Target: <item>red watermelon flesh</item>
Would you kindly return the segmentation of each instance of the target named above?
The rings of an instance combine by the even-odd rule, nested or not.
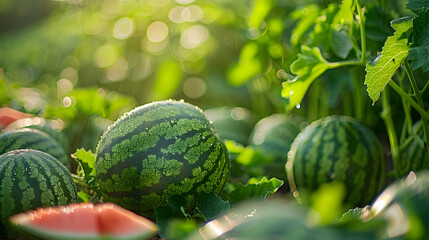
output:
[[[149,220],[123,208],[111,203],[106,203],[95,205],[88,203],[82,203],[78,204],[71,204],[66,206],[62,206],[43,208],[15,215],[10,218],[13,225],[27,234],[45,239],[110,239],[143,239],[151,237],[156,234],[157,228],[155,224]]]

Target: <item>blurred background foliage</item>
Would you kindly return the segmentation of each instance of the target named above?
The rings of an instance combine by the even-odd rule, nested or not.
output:
[[[235,1],[219,0],[92,0],[1,0],[0,8],[0,106],[6,106],[44,118],[57,120],[54,127],[61,128],[71,137],[72,150],[83,146],[89,149],[95,149],[95,141],[109,123],[129,109],[148,102],[170,98],[183,99],[205,110],[221,106],[238,107],[249,110],[255,120],[277,113],[285,113],[287,100],[281,97],[282,83],[290,71],[290,64],[297,59],[301,45],[318,46],[328,60],[353,58],[356,54],[340,31],[348,24],[334,22],[330,16],[339,12],[340,0],[317,0],[295,1],[273,0],[239,0]],[[332,114],[354,115],[354,77],[360,84],[365,113],[364,121],[373,127],[381,124],[378,118],[379,108],[372,106],[363,85],[364,75],[363,66],[346,70],[340,69],[329,71],[311,86],[302,104],[291,110],[295,114],[303,116],[307,122]],[[411,14],[405,11],[405,1],[361,1],[366,10],[368,49],[374,55],[380,50],[385,39],[394,32],[388,23],[396,17]],[[332,43],[336,38],[339,42],[335,47]],[[359,35],[355,28],[356,40]]]

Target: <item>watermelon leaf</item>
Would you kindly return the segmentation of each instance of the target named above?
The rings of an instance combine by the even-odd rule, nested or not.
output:
[[[85,177],[87,177],[95,174],[95,154],[90,150],[87,151],[83,148],[79,148],[73,155],[72,153],[72,158],[76,160],[79,163],[83,170],[85,175]]]
[[[408,60],[412,61],[411,62],[410,65],[413,70],[415,70],[421,67],[423,67],[423,72],[429,71],[429,46],[421,46],[419,47],[415,47],[410,49],[409,52]]]
[[[226,212],[230,209],[230,203],[227,201],[225,201],[214,193],[209,193],[201,192],[198,197],[198,198],[196,206],[196,212],[200,213],[204,217],[206,221],[210,221]]]
[[[409,0],[407,4],[406,3],[406,8],[412,10],[420,10],[420,9],[429,7],[429,0]]]
[[[413,32],[414,46],[425,46],[429,45],[429,9],[427,9],[419,12],[418,16],[413,19]]]
[[[408,39],[402,35],[407,33],[412,26],[412,18],[406,17],[392,21],[391,25],[396,31],[393,36],[388,37],[383,48],[380,58],[377,58],[377,61],[367,64],[366,71],[365,83],[367,86],[367,91],[374,104],[377,101],[381,93],[386,85],[390,80],[400,66],[403,60],[407,57],[409,48],[408,43]]]
[[[413,23],[413,32],[412,37],[414,41],[414,47],[409,50],[408,60],[410,60],[410,65],[413,70],[423,67],[423,71],[425,72],[429,70],[429,9],[425,9],[427,10],[420,11],[417,17],[414,18]]]
[[[265,199],[276,192],[283,184],[285,182],[276,178],[272,178],[268,180],[266,177],[264,177],[259,181],[255,178],[251,178],[246,185],[239,183],[237,185],[231,192],[225,192],[225,198],[234,204],[248,199],[255,198]]]
[[[298,59],[294,62],[292,64],[290,68],[292,73],[297,75],[292,79],[287,79],[287,81],[283,82],[283,89],[281,94],[283,98],[289,99],[288,108],[291,109],[300,104],[305,94],[313,81],[330,68],[329,64],[323,57],[321,53],[319,47],[311,48],[305,45],[301,45],[301,54],[298,54]]]
[[[179,195],[173,195],[167,198],[167,204],[165,205],[159,206],[155,208],[156,223],[157,223],[159,230],[159,234],[162,238],[166,238],[168,223],[173,219],[188,218],[189,216],[185,211],[187,205],[187,201],[183,196]]]

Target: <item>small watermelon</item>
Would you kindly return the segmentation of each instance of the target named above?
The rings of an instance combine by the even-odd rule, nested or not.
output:
[[[252,130],[255,121],[253,116],[249,110],[245,108],[239,107],[231,107],[225,106],[223,107],[219,107],[208,109],[203,112],[206,117],[213,125],[216,132],[222,140],[233,140],[243,145],[247,145],[247,140]]]
[[[184,196],[187,200],[189,209],[194,207],[199,192],[208,192],[221,193],[228,176],[229,168],[229,159],[227,150],[224,144],[215,134],[212,126],[199,109],[193,105],[180,101],[167,100],[148,104],[136,108],[120,118],[104,132],[97,146],[95,168],[96,176],[105,201],[113,202],[123,207],[148,217],[152,218],[155,207],[165,204],[167,196],[179,194]]]
[[[268,175],[283,179],[286,179],[284,168],[287,158],[287,154],[289,151],[293,141],[300,132],[300,124],[302,121],[297,117],[290,116],[283,114],[273,114],[258,121],[249,137],[249,145],[262,154],[267,162],[266,169]]]
[[[77,193],[76,186],[69,171],[56,159],[47,153],[35,150],[24,149],[11,151],[0,156],[0,233],[11,232],[8,225],[8,218],[15,214],[41,207],[64,205],[77,202]]]
[[[429,168],[429,152],[425,149],[424,142],[424,132],[422,128],[422,121],[419,121],[414,124],[413,129],[414,137],[411,142],[407,147],[402,153],[401,158],[402,156],[402,166],[401,171],[403,175],[407,175],[410,171],[414,171],[414,172],[422,170]]]
[[[337,182],[344,183],[346,190],[346,197],[345,202],[353,207],[365,205],[372,202],[381,189],[384,180],[385,170],[384,154],[381,145],[379,141],[372,131],[355,120],[350,117],[342,116],[330,116],[323,119],[315,121],[301,132],[294,141],[292,145],[291,150],[288,154],[288,160],[286,165],[286,169],[291,192],[300,199],[304,195],[312,192],[325,183],[332,182]]]
[[[64,166],[69,167],[69,159],[67,155],[59,143],[47,134],[46,133],[36,129],[23,128],[14,130],[6,131],[0,134],[0,154],[19,149],[33,149],[48,153],[60,161]]]
[[[147,239],[153,236],[157,233],[157,228],[155,224],[149,220],[133,213],[112,203],[106,203],[95,205],[88,203],[74,203],[66,206],[62,206],[41,208],[12,216],[10,219],[13,226],[17,228],[26,235],[48,240],[67,239],[72,240],[76,239],[97,240],[119,239],[124,240],[136,240]]]

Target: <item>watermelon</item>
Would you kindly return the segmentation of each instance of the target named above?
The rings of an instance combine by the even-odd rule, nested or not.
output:
[[[155,207],[165,204],[167,196],[182,195],[187,199],[188,208],[194,207],[198,193],[203,191],[208,193],[213,192],[217,194],[221,192],[227,179],[229,170],[229,159],[227,150],[224,144],[216,135],[211,124],[197,107],[182,101],[167,100],[148,104],[138,107],[122,116],[105,131],[100,140],[96,149],[95,172],[104,200],[115,203],[125,208],[151,218]]]
[[[23,128],[14,130],[6,131],[0,134],[0,154],[19,149],[33,149],[48,153],[61,162],[64,166],[69,167],[69,159],[67,155],[59,143],[47,134],[46,133],[36,129]]]
[[[429,168],[429,152],[425,149],[424,142],[424,132],[422,128],[422,121],[419,121],[414,124],[413,128],[413,132],[414,136],[410,143],[407,147],[402,153],[401,157],[403,166],[401,168],[402,175],[407,175],[410,171],[414,171],[414,172],[422,170]]]
[[[371,130],[350,117],[344,116],[330,116],[314,122],[303,130],[294,141],[291,148],[286,165],[286,169],[290,188],[292,193],[299,201],[304,200],[306,194],[311,193],[323,184],[330,182],[336,182],[343,183],[346,189],[346,196],[345,203],[351,205],[351,207],[362,206],[371,202],[379,192],[384,180],[385,170],[385,163],[383,151],[380,142]]]
[[[226,140],[233,140],[243,145],[247,145],[247,140],[252,130],[255,121],[253,116],[249,110],[245,108],[239,107],[233,107],[223,106],[209,109],[204,111],[204,114],[208,120],[212,123],[216,132],[221,139]]]
[[[66,205],[72,203],[77,202],[77,193],[76,186],[69,171],[56,159],[50,155],[41,151],[26,149],[16,150],[0,155],[0,233],[9,232],[9,234],[13,234],[8,225],[8,218],[15,214],[40,207],[44,207],[60,205]]]
[[[136,239],[134,240],[146,239],[155,235],[157,231],[156,225],[149,220],[112,203],[106,203],[95,205],[91,203],[74,203],[66,206],[48,207],[29,211],[15,215],[10,218],[12,225],[28,236],[31,236],[49,240],[66,239],[74,240],[75,239],[98,240],[116,239],[127,240]]]
[[[249,137],[249,146],[253,147],[257,151],[259,151],[266,160],[263,162],[270,163],[265,167],[268,175],[283,179],[286,179],[284,168],[287,158],[287,154],[289,151],[292,143],[295,138],[300,132],[300,123],[302,122],[297,116],[290,116],[283,114],[273,114],[258,121]]]

